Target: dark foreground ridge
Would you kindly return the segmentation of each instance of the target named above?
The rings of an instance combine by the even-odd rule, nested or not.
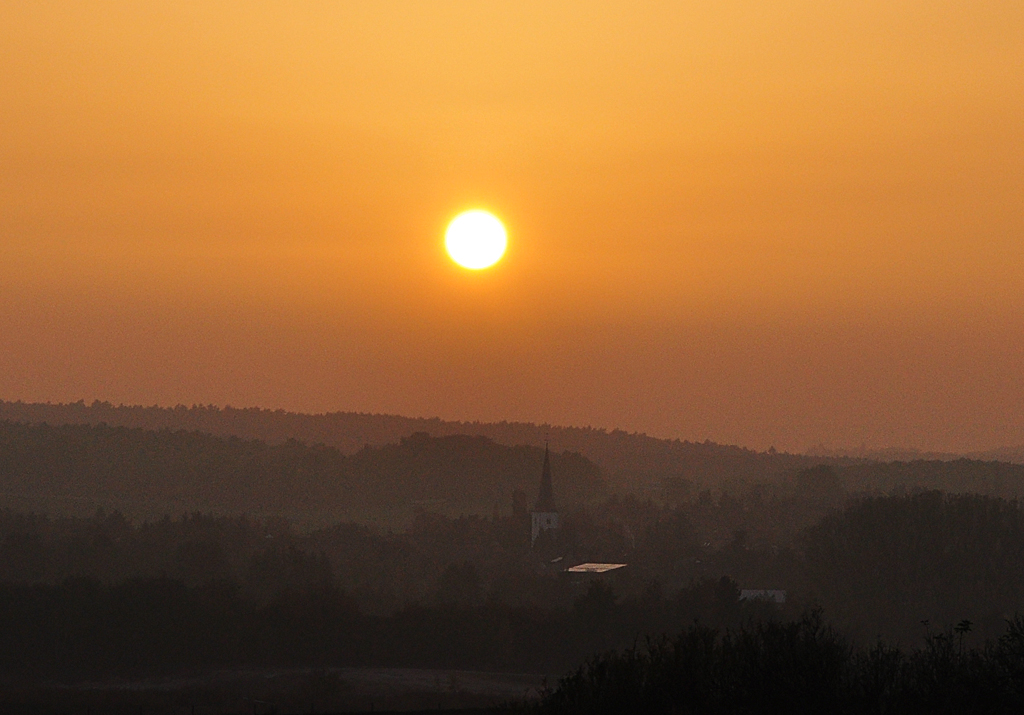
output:
[[[722,631],[694,624],[676,637],[649,640],[645,646],[599,655],[562,681],[536,709],[552,715],[621,713],[782,714],[804,713],[859,714],[1021,713],[1024,709],[1024,619],[1014,616],[1001,639],[978,648],[966,648],[963,640],[972,627],[969,621],[929,635],[921,648],[908,651],[881,642],[856,649],[840,633],[823,623],[819,611],[792,622],[761,621]]]
[[[1011,618],[1002,637],[977,648],[964,645],[972,624],[968,621],[929,634],[921,647],[907,650],[883,642],[857,647],[821,619],[820,611],[810,611],[798,620],[755,620],[722,630],[694,624],[673,637],[648,638],[644,645],[597,655],[553,687],[507,698],[503,704],[490,707],[471,706],[472,694],[454,681],[473,673],[449,673],[452,685],[442,684],[437,671],[405,671],[410,679],[436,679],[436,688],[407,689],[403,697],[390,692],[390,703],[400,707],[375,707],[373,690],[353,691],[350,669],[308,669],[304,671],[255,672],[230,684],[170,688],[159,684],[85,685],[1,693],[4,713],[81,712],[128,713],[308,713],[480,713],[501,712],[539,715],[702,714],[789,715],[807,713],[917,715],[1020,713],[1024,707],[1024,617]],[[357,698],[370,705],[362,708],[332,708],[340,695],[350,703]]]
[[[1024,590],[1024,506],[993,497],[926,493],[865,499],[829,513],[799,534],[788,551],[756,548],[742,534],[715,549],[685,528],[687,513],[719,524],[736,505],[727,503],[666,510],[613,499],[601,508],[606,517],[628,515],[626,522],[576,523],[576,549],[596,558],[621,524],[632,523],[628,568],[581,580],[564,570],[537,573],[539,551],[508,517],[485,520],[424,515],[401,534],[342,524],[303,535],[274,522],[196,515],[133,525],[117,513],[84,519],[57,519],[0,511],[0,712],[190,713],[239,712],[323,712],[493,706],[501,702],[535,700],[544,683],[593,659],[546,696],[542,707],[551,712],[880,712],[947,712],[951,703],[969,712],[1010,712],[1024,692],[1024,626],[1019,618]],[[789,593],[784,603],[741,597],[740,583],[783,588]]]
[[[511,706],[521,709],[530,701],[537,702],[537,687],[525,694],[523,690],[510,691],[509,687],[524,676],[512,676],[502,683],[502,674],[425,670],[320,668],[310,669],[243,671],[214,674],[205,678],[191,677],[165,681],[111,681],[52,686],[46,689],[23,688],[0,694],[0,710],[6,715],[35,715],[45,713],[100,713],[112,715],[212,715],[329,714],[394,713],[457,713],[462,714],[508,712]],[[538,685],[543,678],[533,675],[530,680]]]

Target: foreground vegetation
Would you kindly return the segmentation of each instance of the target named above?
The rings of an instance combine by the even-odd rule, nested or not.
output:
[[[1008,621],[1002,638],[978,648],[965,647],[965,638],[971,627],[969,620],[926,637],[923,647],[907,651],[880,642],[868,647],[855,647],[835,629],[824,624],[818,611],[791,622],[761,621],[722,631],[694,624],[675,637],[652,638],[643,646],[599,655],[562,680],[536,709],[553,715],[618,713],[783,714],[807,713],[858,714],[1018,713],[1024,710],[1024,620],[1018,616]]]
[[[814,603],[858,647],[880,639],[911,646],[922,643],[932,625],[973,621],[958,637],[965,649],[998,639],[1013,614],[1024,610],[1024,508],[1017,502],[990,497],[929,493],[863,499],[828,513],[777,550],[741,529],[717,545],[705,539],[723,524],[748,524],[754,534],[776,514],[793,514],[798,502],[771,501],[758,507],[723,498],[662,508],[632,500],[610,500],[586,513],[568,514],[559,541],[529,543],[528,525],[515,516],[453,519],[424,513],[403,533],[386,533],[348,524],[301,534],[281,522],[197,515],[134,524],[117,513],[65,520],[0,511],[0,675],[101,676],[240,666],[330,667],[348,665],[481,669],[542,673],[563,673],[595,653],[628,646],[646,635],[671,634],[695,622],[725,630],[758,620],[792,619]],[[564,572],[566,563],[617,559],[630,565],[594,580]],[[740,600],[740,588],[783,588],[789,592],[785,605]]]
[[[616,492],[593,462],[568,452],[553,457],[562,526],[531,544],[529,505],[536,488],[543,450],[503,446],[481,437],[412,435],[397,443],[346,454],[335,448],[284,441],[275,445],[196,433],[79,425],[25,425],[0,421],[0,489],[9,508],[0,511],[0,689],[16,684],[199,673],[245,668],[327,669],[348,666],[466,669],[527,673],[565,673],[596,653],[604,653],[549,694],[543,706],[553,712],[632,711],[703,712],[939,712],[943,707],[994,713],[1019,706],[1024,598],[1024,505],[1014,497],[1024,480],[1022,466],[977,462],[819,464],[764,481],[740,479],[729,488],[709,489],[697,473],[660,474],[661,490],[650,498]],[[565,572],[566,566],[591,561],[629,564],[597,580]],[[783,605],[741,600],[740,588],[787,590]],[[400,504],[409,512],[402,522],[373,523],[366,513]],[[800,612],[820,605],[835,630]],[[938,632],[932,624],[961,624]]]

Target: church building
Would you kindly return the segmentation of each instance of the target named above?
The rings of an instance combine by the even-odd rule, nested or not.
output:
[[[531,513],[531,543],[535,543],[540,534],[544,531],[559,529],[559,515],[556,509],[553,494],[549,452],[546,444],[539,495],[534,509]]]

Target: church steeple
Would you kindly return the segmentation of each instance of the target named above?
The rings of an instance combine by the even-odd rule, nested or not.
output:
[[[549,449],[546,443],[539,495],[535,510],[537,512],[555,512],[556,510],[553,495],[553,491],[550,464]]]
[[[532,543],[535,543],[541,532],[559,529],[560,520],[554,503],[550,462],[549,448],[546,442],[540,489],[538,499],[531,516],[531,529]]]

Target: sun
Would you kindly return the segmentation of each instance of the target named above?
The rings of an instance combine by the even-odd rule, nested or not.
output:
[[[497,263],[504,255],[507,245],[507,235],[504,226],[496,216],[484,210],[470,210],[459,214],[448,225],[445,235],[445,247],[452,260],[464,268],[478,270],[490,267]]]

